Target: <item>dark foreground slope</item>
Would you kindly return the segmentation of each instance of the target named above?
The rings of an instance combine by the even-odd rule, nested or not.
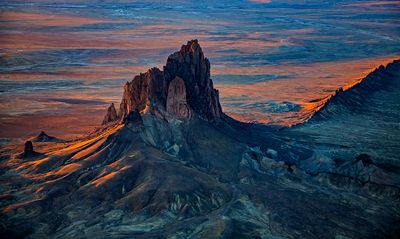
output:
[[[309,170],[328,161],[331,166],[335,161],[319,147],[313,135],[306,134],[298,128],[274,132],[268,128],[240,123],[223,114],[218,100],[218,91],[214,89],[210,75],[210,66],[197,41],[191,41],[169,57],[163,70],[154,68],[136,77],[125,85],[119,111],[112,105],[108,110],[102,128],[82,139],[72,142],[34,142],[36,154],[27,158],[21,154],[3,155],[1,166],[1,233],[6,238],[26,237],[33,238],[243,238],[395,238],[399,219],[399,188],[386,182],[357,184],[350,181],[346,174],[336,175],[346,181],[341,184],[332,184],[329,177],[320,175],[321,168],[313,172]],[[372,165],[367,159],[360,159],[361,163]]]

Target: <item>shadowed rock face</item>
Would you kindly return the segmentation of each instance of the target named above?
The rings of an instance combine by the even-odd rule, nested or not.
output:
[[[126,83],[119,111],[118,118],[123,119],[131,112],[136,109],[142,113],[150,112],[165,115],[166,112],[170,115],[176,116],[180,118],[189,118],[192,113],[201,118],[212,121],[222,116],[222,112],[220,104],[218,91],[214,89],[212,81],[210,78],[210,65],[208,59],[204,57],[202,50],[197,40],[193,40],[182,46],[181,50],[169,56],[163,72],[157,68],[153,68],[144,73],[137,76],[130,82]]]
[[[24,147],[24,156],[29,156],[33,154],[34,154],[34,152],[33,145],[31,141],[26,141]]]
[[[221,107],[219,101],[219,95],[218,90],[214,89],[212,80],[210,78],[210,65],[209,60],[205,57],[197,40],[193,40],[182,46],[180,51],[173,54],[168,57],[166,66],[164,68],[164,75],[167,81],[169,82],[177,76],[183,79],[185,83],[187,91],[187,101],[189,106],[200,116],[206,119],[210,120],[218,118],[222,115]]]
[[[19,158],[25,159],[30,158],[34,158],[41,155],[41,154],[35,151],[33,147],[33,144],[31,140],[29,140],[24,143],[24,151],[16,156]]]
[[[103,120],[102,125],[106,125],[107,124],[115,121],[119,119],[118,118],[117,112],[115,108],[113,103],[112,103],[107,110],[107,114],[105,116]]]

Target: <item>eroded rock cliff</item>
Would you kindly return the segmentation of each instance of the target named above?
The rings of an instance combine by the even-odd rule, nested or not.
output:
[[[181,118],[190,118],[191,112],[190,108],[187,103],[186,94],[186,89],[185,84],[182,78],[178,77],[174,77],[176,78],[170,82],[168,89],[168,95],[166,105],[166,109],[168,113],[175,115]]]
[[[180,51],[172,54],[168,57],[166,66],[164,68],[164,76],[167,82],[170,82],[177,76],[183,79],[185,83],[187,91],[187,103],[196,114],[208,120],[212,120],[221,116],[222,112],[219,100],[219,95],[218,90],[214,89],[212,80],[210,78],[210,62],[204,55],[202,50],[197,40],[193,40],[182,46]]]
[[[191,40],[187,44],[182,46],[180,51],[173,53],[168,57],[167,62],[162,71],[157,68],[150,69],[146,72],[134,77],[132,81],[126,83],[119,111],[117,118],[123,120],[132,111],[137,110],[142,114],[147,112],[164,117],[171,116],[183,119],[190,119],[193,115],[209,121],[216,120],[222,116],[222,112],[220,104],[218,91],[214,89],[212,80],[210,77],[210,65],[209,61],[205,56],[197,40]]]

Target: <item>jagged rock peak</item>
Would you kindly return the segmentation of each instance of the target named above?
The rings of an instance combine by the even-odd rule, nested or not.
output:
[[[197,40],[191,40],[187,44],[182,46],[180,51],[175,52],[168,57],[167,62],[162,71],[157,68],[151,68],[145,73],[135,76],[133,80],[126,83],[119,111],[117,118],[123,120],[128,116],[130,112],[137,110],[142,114],[148,112],[162,117],[169,116],[188,119],[195,115],[208,121],[212,121],[222,116],[222,110],[219,101],[219,92],[213,87],[213,83],[210,77],[210,65],[209,60],[205,57],[201,48]]]
[[[102,125],[105,125],[115,121],[119,119],[118,118],[117,112],[115,108],[114,103],[110,103],[112,104],[108,107],[107,112],[103,120]]]
[[[205,58],[201,48],[199,44],[197,39],[193,39],[195,40],[188,41],[186,45],[182,45],[181,48],[182,49],[178,52],[182,55],[180,56],[185,56],[189,54],[199,54],[200,57]]]
[[[172,54],[168,57],[166,66],[164,68],[164,75],[167,81],[170,82],[178,76],[184,80],[187,94],[187,103],[194,112],[201,117],[208,120],[213,120],[222,116],[222,110],[219,101],[219,94],[218,90],[214,89],[212,80],[210,78],[210,62],[205,56],[197,40],[192,40],[187,42],[187,44],[182,46],[180,51]]]

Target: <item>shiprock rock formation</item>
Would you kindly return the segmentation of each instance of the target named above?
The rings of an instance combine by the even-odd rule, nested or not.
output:
[[[163,117],[174,116],[183,119],[188,119],[193,116],[202,118],[209,121],[213,121],[221,117],[222,113],[218,91],[214,89],[212,79],[210,79],[210,65],[209,60],[205,57],[201,48],[197,40],[193,40],[182,46],[180,51],[176,52],[168,57],[167,62],[162,71],[157,68],[153,68],[144,73],[137,76],[130,82],[126,83],[119,111],[118,118],[123,119],[132,111],[137,110],[142,113],[150,112],[152,114],[157,114]]]
[[[96,238],[384,238],[398,235],[400,181],[395,162],[380,164],[380,158],[363,148],[353,147],[349,134],[340,136],[341,130],[335,130],[339,143],[322,144],[314,134],[307,134],[289,129],[274,131],[269,127],[238,122],[225,115],[220,106],[218,93],[210,78],[210,65],[196,40],[192,40],[168,57],[167,63],[163,70],[153,68],[126,83],[119,110],[110,105],[101,129],[81,139],[61,144],[49,144],[48,148],[41,148],[41,154],[29,160],[4,157],[0,164],[1,195],[0,234],[6,238],[73,238],[77,237]],[[329,131],[329,127],[317,126],[321,132]],[[398,92],[400,87],[394,87],[392,92]],[[385,136],[390,141],[393,135]],[[388,147],[397,147],[394,142]]]

